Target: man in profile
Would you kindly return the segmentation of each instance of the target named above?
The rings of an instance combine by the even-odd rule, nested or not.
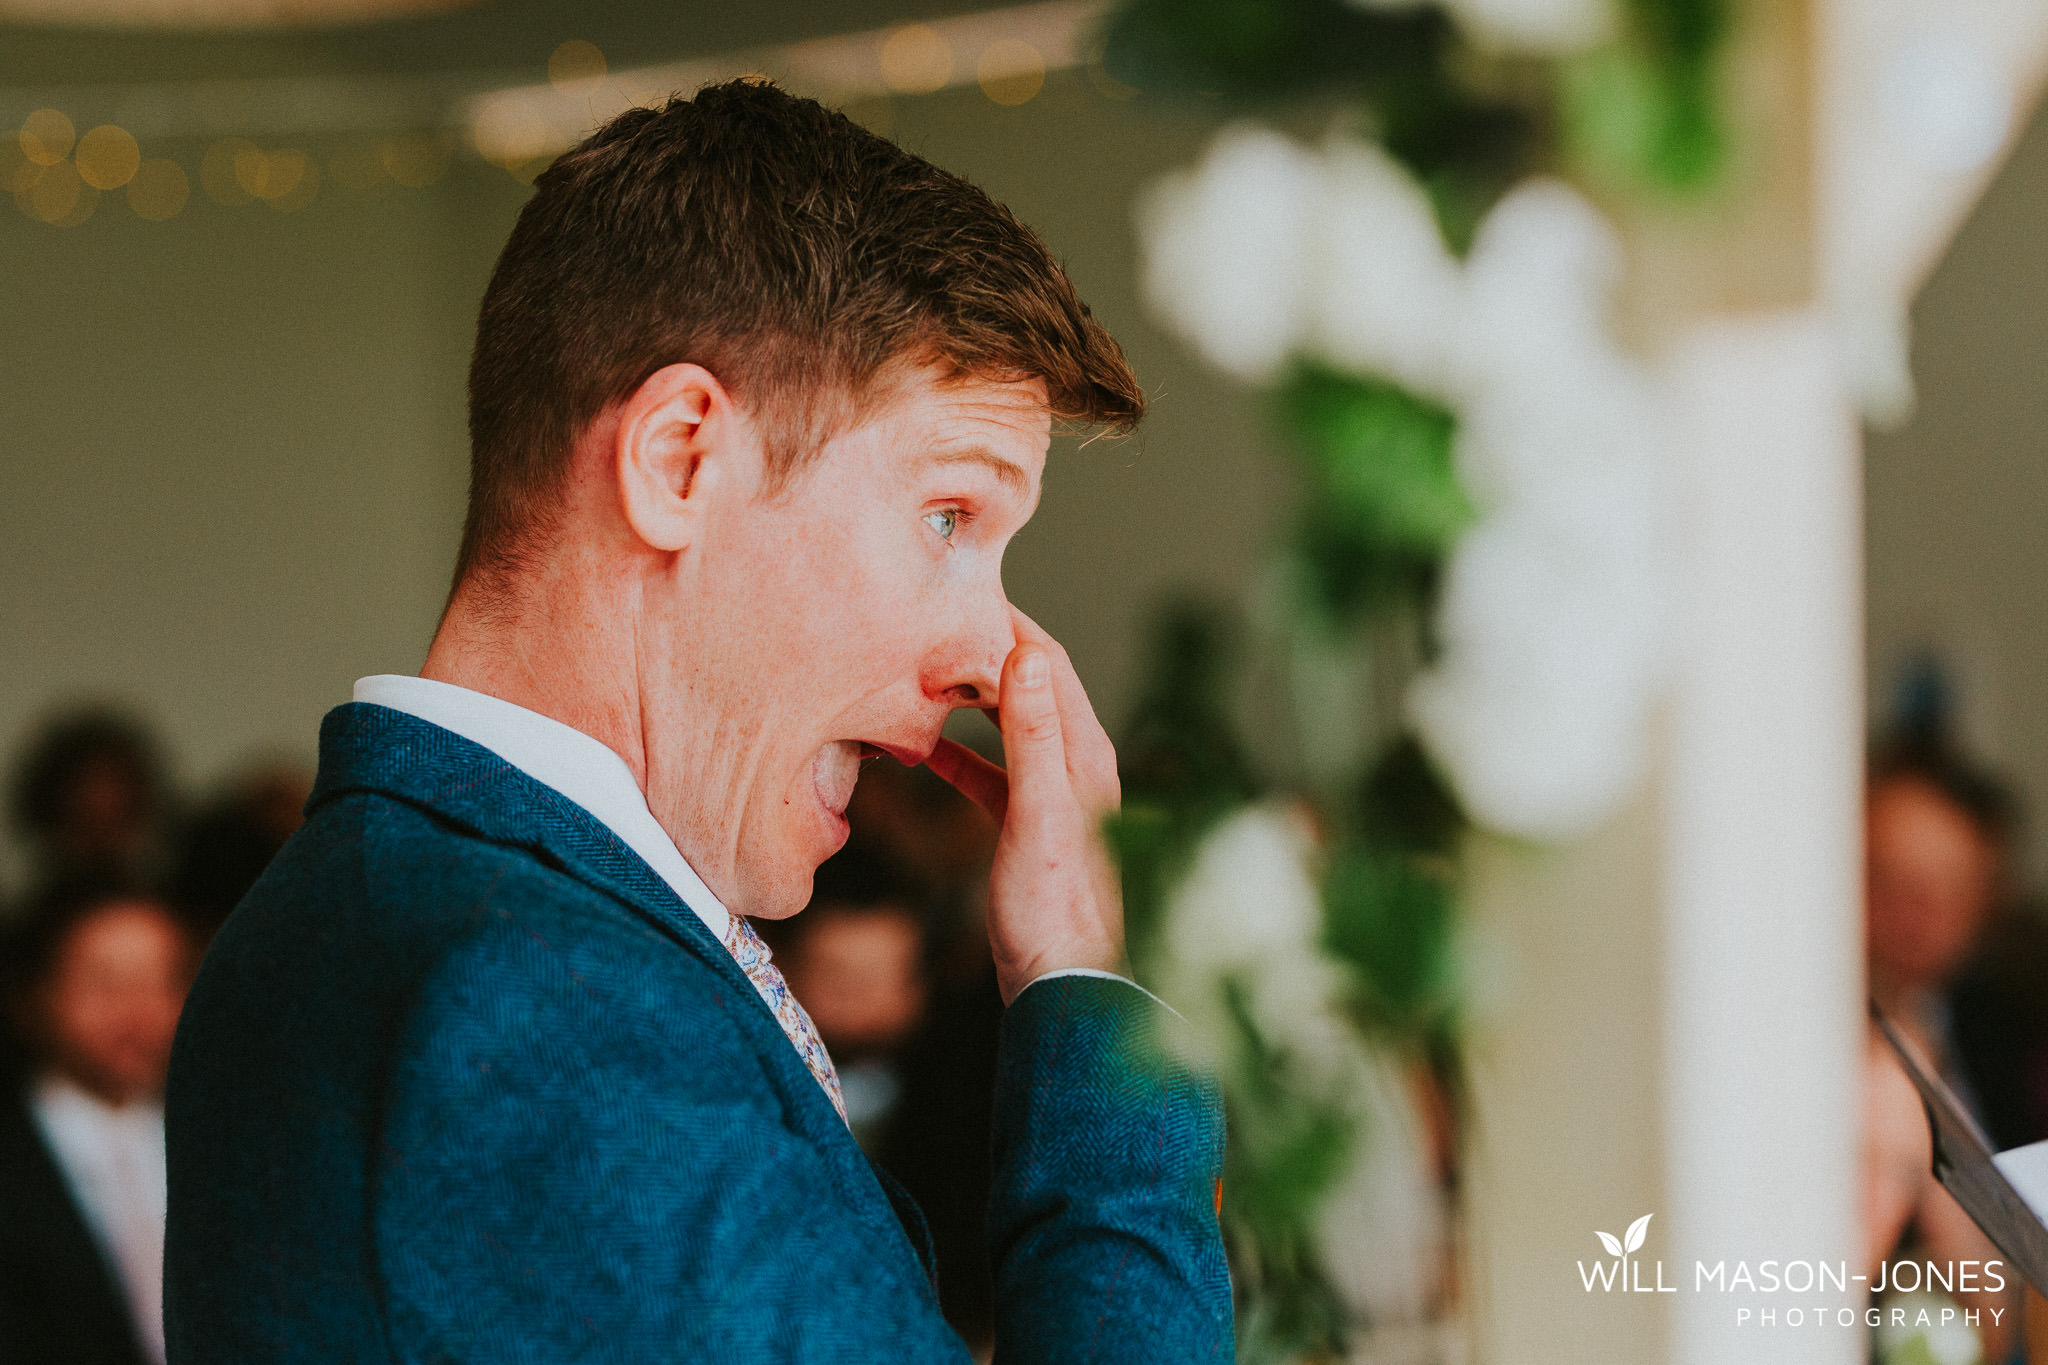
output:
[[[308,821],[215,941],[180,1028],[169,1095],[168,1341],[172,1361],[956,1361],[967,1355],[939,1315],[920,1215],[863,1157],[846,1129],[832,1061],[747,923],[801,909],[815,868],[846,839],[845,807],[866,758],[928,763],[1001,820],[988,921],[1005,1000],[990,1216],[999,1360],[1154,1361],[1229,1357],[1230,1293],[1212,1206],[1222,1140],[1214,1093],[1146,1048],[1157,1005],[1121,977],[1121,909],[1098,829],[1119,798],[1114,755],[1062,650],[1004,599],[1000,555],[1034,507],[1054,419],[1127,429],[1143,410],[1136,380],[1037,239],[982,193],[820,107],[761,84],[735,83],[618,118],[542,175],[486,290],[471,368],[471,498],[455,588],[420,678],[367,678],[327,720]],[[998,712],[1007,773],[940,738],[947,713],[965,705]]]

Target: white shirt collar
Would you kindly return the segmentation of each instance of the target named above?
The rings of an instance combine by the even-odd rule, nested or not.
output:
[[[685,860],[671,838],[652,815],[641,788],[623,758],[599,740],[551,718],[498,698],[452,684],[403,675],[376,675],[356,681],[352,700],[387,707],[422,719],[477,743],[587,811],[644,860],[708,926],[721,945],[726,941],[731,916]]]
[[[122,1107],[111,1106],[62,1076],[47,1075],[29,1089],[29,1110],[77,1206],[116,1275],[150,1359],[163,1362],[162,1279],[166,1192],[163,1106],[157,1101],[138,1101]]]

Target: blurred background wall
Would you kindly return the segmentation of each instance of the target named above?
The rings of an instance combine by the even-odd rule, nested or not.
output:
[[[1867,448],[1867,610],[1872,721],[1881,723],[1896,710],[1902,676],[1917,655],[1930,653],[1951,677],[1961,739],[2009,774],[2035,818],[2021,836],[2026,880],[2037,886],[2048,871],[2048,839],[2042,836],[2039,813],[2048,812],[2048,458],[2048,256],[2041,251],[2048,214],[2048,119],[2037,114],[1918,300],[1913,317],[1913,366],[1919,398],[1913,418],[1899,430],[1873,433]]]

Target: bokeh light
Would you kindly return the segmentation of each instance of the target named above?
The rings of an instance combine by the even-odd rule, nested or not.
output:
[[[486,160],[504,168],[530,184],[544,160],[559,150],[560,140],[544,118],[523,98],[508,97],[489,100],[475,120],[471,131],[477,151]]]
[[[250,203],[255,197],[242,183],[238,171],[239,162],[248,154],[261,158],[261,151],[253,142],[242,138],[227,138],[213,144],[202,158],[200,174],[202,188],[211,199],[225,206],[233,207]]]
[[[235,179],[244,192],[255,198],[270,198],[286,192],[296,185],[297,173],[303,169],[303,164],[283,163],[273,173],[271,156],[263,152],[259,146],[251,142],[237,148],[233,161]]]
[[[84,182],[100,190],[113,190],[127,184],[137,173],[142,161],[139,145],[133,135],[117,125],[108,124],[95,127],[78,139],[73,159]]]
[[[584,98],[596,95],[602,86],[608,70],[606,59],[598,47],[585,40],[574,39],[564,42],[554,49],[548,60],[548,74],[551,84],[562,93],[573,97]]]
[[[22,150],[30,161],[43,166],[55,165],[69,154],[76,139],[75,126],[67,116],[54,108],[40,108],[28,115],[19,130],[19,142]]]
[[[384,140],[379,151],[382,169],[397,184],[410,188],[422,188],[439,180],[448,171],[453,149],[447,136],[436,133],[400,133]]]
[[[10,194],[23,193],[39,172],[41,168],[25,156],[17,141],[0,139],[0,187]]]
[[[153,158],[141,163],[126,186],[128,202],[137,216],[149,221],[164,221],[176,216],[190,199],[190,182],[184,169],[175,161],[165,158]]]
[[[80,181],[78,194],[70,211],[55,220],[53,225],[66,228],[80,225],[93,216],[101,196],[100,191]]]
[[[283,149],[266,155],[266,173],[262,198],[274,209],[290,212],[306,206],[316,197],[321,179],[318,165],[307,153],[296,149]]]
[[[58,223],[73,211],[86,188],[74,165],[66,161],[44,167],[30,186],[27,195],[29,208],[33,216],[45,222]]]
[[[33,167],[30,173],[22,177],[16,196],[17,205],[30,217],[56,226],[74,226],[87,220],[95,210],[99,192],[81,178],[75,165],[69,159],[50,165]]]
[[[1043,56],[1030,44],[1018,39],[1000,39],[990,44],[981,54],[976,67],[977,80],[988,98],[999,105],[1016,106],[1028,102],[1044,86],[1046,71]]]
[[[881,45],[879,57],[883,79],[892,91],[909,94],[932,93],[945,87],[952,77],[952,53],[946,39],[929,25],[913,24],[895,30]]]

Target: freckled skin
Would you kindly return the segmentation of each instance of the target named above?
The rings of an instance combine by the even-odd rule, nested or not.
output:
[[[999,670],[1015,639],[1000,574],[1003,549],[1031,512],[1049,438],[1049,421],[1034,392],[991,388],[986,392],[941,390],[895,406],[879,420],[833,441],[784,496],[743,501],[706,538],[697,596],[705,608],[695,623],[678,620],[660,652],[687,660],[685,689],[664,698],[675,747],[649,748],[649,791],[657,816],[718,864],[731,860],[733,882],[774,889],[750,913],[791,914],[807,900],[809,872],[843,842],[844,826],[816,800],[815,760],[822,744],[864,741],[918,761],[930,753],[952,708],[995,700]],[[927,451],[978,444],[1011,461],[1030,481],[1013,489],[983,465],[930,462]],[[715,743],[694,742],[688,716],[709,709],[730,718]],[[953,511],[950,541],[938,531]]]
[[[458,587],[422,673],[536,709],[600,739],[624,757],[680,851],[732,911],[784,918],[808,902],[812,871],[845,841],[844,812],[864,749],[931,765],[1005,822],[991,888],[991,939],[1007,996],[1047,969],[1121,963],[1121,908],[1099,839],[1100,818],[1118,801],[1114,754],[1062,649],[1006,601],[1001,555],[1036,506],[1052,426],[1043,383],[957,379],[906,368],[882,387],[861,418],[831,440],[782,488],[771,488],[764,440],[746,410],[703,368],[679,364],[659,371],[579,438],[553,534],[512,582]],[[999,704],[1010,773],[974,759],[939,737],[951,709]]]

